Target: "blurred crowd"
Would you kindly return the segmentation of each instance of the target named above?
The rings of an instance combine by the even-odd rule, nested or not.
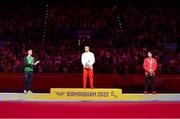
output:
[[[148,4],[148,7],[141,5],[141,6],[131,3],[123,3],[120,5],[115,2],[106,0],[103,4],[93,0],[88,0],[82,3],[76,2],[63,0],[59,2],[54,0],[54,2],[46,3],[40,3],[41,7],[27,3],[21,6],[19,9],[15,10],[15,6],[11,6],[8,10],[4,8],[6,14],[1,14],[0,19],[0,67],[1,72],[23,72],[23,59],[27,54],[27,49],[33,49],[33,55],[36,60],[40,60],[40,64],[35,69],[36,72],[49,72],[72,73],[77,73],[82,72],[82,66],[80,60],[84,45],[90,45],[90,50],[95,53],[96,62],[94,66],[97,73],[117,73],[121,74],[136,73],[143,73],[143,61],[146,56],[147,58],[146,52],[149,50],[153,51],[154,56],[158,62],[158,66],[157,73],[180,73],[180,54],[178,50],[177,42],[179,38],[180,26],[180,19],[179,14],[180,10],[177,6],[155,5]],[[83,31],[88,31],[87,37],[85,38],[78,34],[79,30]],[[163,45],[164,43],[173,45],[169,49]],[[46,31],[46,37],[43,36],[44,31]],[[45,23],[45,18],[47,18],[47,22]]]

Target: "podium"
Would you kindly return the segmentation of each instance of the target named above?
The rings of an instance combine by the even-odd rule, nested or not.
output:
[[[74,88],[68,88],[70,89],[62,88],[60,89],[56,88],[52,88],[50,92],[50,93],[53,98],[53,99],[70,100],[118,100],[121,94],[122,94],[122,90],[120,89],[90,89]]]
[[[170,95],[165,95],[164,94],[165,98],[162,98],[162,96],[149,94],[150,95],[138,94],[124,94],[122,93],[122,89],[117,89],[99,88],[92,89],[86,88],[87,89],[79,88],[51,88],[50,93],[48,94],[33,94],[27,95],[26,99],[41,100],[49,100],[66,101],[143,101],[156,100],[160,100],[165,99],[170,100],[166,97]]]
[[[51,88],[50,93],[48,94],[29,94],[26,96],[28,100],[29,99],[34,99],[57,100],[65,100],[80,101],[99,100],[119,100],[122,94],[122,90],[120,89],[103,89],[99,88],[95,89],[85,88],[87,89],[79,88]]]

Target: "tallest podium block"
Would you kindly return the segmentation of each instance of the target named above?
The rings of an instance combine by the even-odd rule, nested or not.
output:
[[[122,94],[122,90],[120,89],[90,89],[86,88],[88,89],[78,88],[52,88],[50,92],[50,94],[52,98],[58,100],[56,99],[67,100],[118,100],[120,95]]]

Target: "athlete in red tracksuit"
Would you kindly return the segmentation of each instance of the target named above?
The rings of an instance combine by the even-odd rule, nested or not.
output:
[[[88,76],[89,76],[90,84],[90,88],[94,89],[92,88],[94,88],[93,83],[93,65],[95,62],[95,58],[93,53],[89,51],[89,46],[85,46],[85,52],[82,54],[81,58],[81,62],[83,66],[83,88],[86,88],[86,85]]]
[[[149,78],[151,80],[152,84],[153,95],[154,94],[156,94],[155,87],[155,72],[157,67],[157,63],[156,59],[152,57],[152,53],[150,52],[148,52],[148,58],[145,58],[144,61],[143,65],[145,72],[145,89],[144,94],[145,94],[149,93],[147,92],[149,83],[148,85]]]

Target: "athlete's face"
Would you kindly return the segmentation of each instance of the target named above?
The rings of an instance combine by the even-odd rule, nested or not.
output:
[[[152,58],[150,57],[152,57],[152,53],[148,52],[148,57]]]
[[[28,55],[32,55],[32,50],[28,50]]]
[[[87,46],[85,46],[85,52],[88,52],[89,51],[89,47]]]

